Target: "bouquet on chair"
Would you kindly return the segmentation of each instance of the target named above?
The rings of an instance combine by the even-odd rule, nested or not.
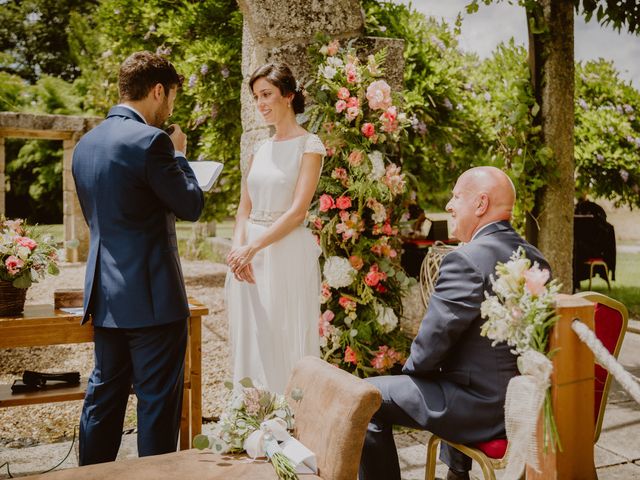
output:
[[[226,408],[215,427],[213,434],[209,436],[199,435],[194,438],[194,447],[200,449],[211,448],[217,453],[237,453],[246,452],[252,458],[267,457],[271,462],[279,478],[283,480],[294,480],[298,478],[296,473],[317,473],[315,455],[289,434],[294,424],[294,417],[291,409],[283,395],[273,393],[259,386],[255,386],[251,378],[245,378],[235,386],[230,382],[225,382],[225,386],[231,391]],[[294,389],[290,395],[296,402],[303,397],[299,389]]]
[[[554,420],[549,389],[550,377],[553,367],[550,358],[554,352],[547,352],[549,334],[558,317],[555,312],[555,298],[561,287],[557,280],[548,281],[551,273],[526,258],[525,250],[521,246],[506,263],[497,263],[496,276],[491,278],[494,295],[485,294],[486,299],[481,306],[481,316],[486,319],[480,333],[493,341],[492,345],[505,342],[513,348],[512,352],[518,355],[518,368],[522,375],[513,378],[509,383],[505,405],[505,423],[509,444],[507,468],[522,469],[526,463],[537,469],[537,452],[536,429],[539,412],[544,403],[543,439],[545,447],[550,444],[554,452],[556,445],[561,449],[560,441]]]

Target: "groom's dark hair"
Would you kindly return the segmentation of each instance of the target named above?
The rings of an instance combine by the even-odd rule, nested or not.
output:
[[[181,87],[184,79],[184,77],[176,72],[175,68],[167,59],[160,55],[147,51],[141,51],[133,53],[122,64],[119,71],[119,92],[121,100],[127,100],[134,101],[144,99],[152,88],[159,83],[162,84],[166,95],[168,95],[171,88],[176,86]]]

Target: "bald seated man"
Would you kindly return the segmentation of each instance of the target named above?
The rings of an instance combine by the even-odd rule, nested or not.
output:
[[[381,391],[383,402],[369,424],[360,465],[360,480],[400,480],[400,469],[392,432],[393,424],[429,431],[449,441],[467,444],[505,438],[504,405],[507,386],[510,379],[517,374],[516,358],[505,343],[491,347],[491,340],[479,335],[483,321],[479,310],[487,292],[493,294],[490,278],[498,262],[507,262],[512,253],[522,246],[531,260],[548,269],[549,265],[540,252],[515,232],[510,222],[516,195],[513,183],[503,171],[493,167],[477,167],[464,172],[458,179],[446,208],[452,217],[453,229],[451,234],[464,244],[443,258],[438,280],[420,329],[412,344],[410,355],[400,375],[375,377],[367,380]],[[447,480],[468,479],[472,459],[442,443],[440,459],[449,466]]]

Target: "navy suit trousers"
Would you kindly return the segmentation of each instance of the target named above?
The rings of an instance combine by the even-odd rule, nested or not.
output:
[[[359,473],[359,480],[401,480],[401,475],[398,457],[393,435],[393,424],[421,430],[428,430],[428,425],[422,425],[414,420],[406,411],[391,398],[389,389],[411,389],[411,381],[407,375],[373,377],[366,380],[380,390],[382,397],[382,403],[379,409],[373,416],[369,424],[364,443]],[[445,443],[441,443],[440,457],[443,462],[457,472],[465,472],[471,470],[471,459],[457,450],[450,447]],[[445,401],[439,386],[435,381],[425,399],[429,404],[424,406],[424,417],[428,418],[428,412],[441,410]],[[432,432],[438,434],[441,432]]]
[[[137,397],[138,445],[139,456],[155,455],[176,451],[183,393],[184,363],[187,339],[187,321],[183,320],[163,325],[131,329],[94,327],[95,367],[89,380],[80,422],[79,451],[79,465],[85,465],[106,462],[115,460],[120,445],[127,401],[132,386]]]

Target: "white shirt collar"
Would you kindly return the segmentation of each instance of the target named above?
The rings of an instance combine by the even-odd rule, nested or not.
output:
[[[138,115],[142,120],[145,124],[149,124],[148,123],[143,115],[137,110],[131,106],[123,103],[120,104],[116,106],[118,106],[126,108],[132,111]]]
[[[498,221],[494,221],[483,226],[475,232],[471,239],[472,242],[480,233],[481,232],[489,226],[500,222]]]

